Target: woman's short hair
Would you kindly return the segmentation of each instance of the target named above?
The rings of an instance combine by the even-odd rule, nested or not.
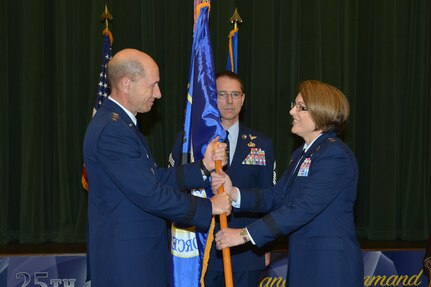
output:
[[[316,130],[321,130],[324,132],[330,132],[334,131],[338,133],[342,131],[349,115],[349,103],[345,95],[335,87],[325,83],[315,80],[306,80],[298,84],[298,91],[301,95],[307,108],[311,115],[316,125]]]

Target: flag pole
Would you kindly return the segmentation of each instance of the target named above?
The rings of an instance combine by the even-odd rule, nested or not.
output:
[[[230,252],[230,247],[222,248],[223,263],[225,283],[225,287],[233,287],[233,281],[232,268]],[[234,25],[234,29],[229,36],[229,52],[231,56],[230,58],[233,62],[232,44],[232,40],[233,34],[238,30],[237,23],[241,23],[242,19],[238,13],[236,7],[234,13],[230,19],[231,23],[235,24]],[[221,230],[228,227],[227,218],[226,214],[219,215],[220,227]],[[222,163],[219,159],[215,162],[216,168],[216,172],[220,172],[222,169]],[[224,192],[224,188],[223,185],[218,188],[217,193],[219,194]],[[234,64],[232,63],[231,67],[233,68]],[[232,71],[235,72],[237,71]]]
[[[104,11],[101,16],[101,21],[105,23],[105,28],[102,32],[102,35],[108,35],[112,47],[113,41],[113,36],[110,30],[109,29],[109,22],[112,22],[113,18],[109,11],[108,10],[106,3]]]
[[[234,51],[233,43],[233,39],[237,34],[239,29],[238,27],[238,23],[242,23],[242,19],[239,14],[236,7],[235,7],[235,11],[230,19],[230,23],[234,25],[234,27],[230,32],[228,36],[228,61],[229,65],[227,65],[226,69],[229,70],[234,73],[238,73],[237,68],[236,61],[237,63],[237,50]],[[236,42],[237,44],[237,40],[235,40]]]
[[[105,48],[107,40],[103,40],[104,51],[103,58],[104,58],[102,66],[102,70],[100,76],[98,87],[98,94],[96,98],[96,102],[93,108],[92,117],[96,112],[96,110],[100,107],[102,102],[104,98],[108,96],[105,90],[108,89],[108,84],[106,78],[106,73],[105,71],[107,63],[112,56],[112,51],[108,52]],[[102,32],[103,37],[106,35],[109,39],[109,51],[112,46],[113,40],[113,36],[109,28],[109,22],[112,22],[113,18],[109,12],[106,3],[105,8],[100,18],[102,23],[104,21],[105,27]],[[84,162],[82,166],[81,179],[81,184],[84,190],[88,192],[89,187],[88,186],[88,181],[85,164]]]
[[[230,249],[231,248],[227,247],[222,249],[223,261],[225,284],[226,287],[233,287],[232,265],[231,262]],[[225,213],[219,215],[220,227],[221,230],[228,227],[227,219],[227,215]],[[221,160],[217,160],[215,163],[216,167],[216,172],[220,172],[222,169],[222,164]],[[219,194],[224,192],[224,188],[223,185],[218,188],[217,193]]]
[[[242,23],[242,19],[239,14],[237,10],[237,8],[235,8],[235,10],[231,18],[230,19],[231,24],[234,24],[234,29],[237,29],[238,27],[238,23]]]

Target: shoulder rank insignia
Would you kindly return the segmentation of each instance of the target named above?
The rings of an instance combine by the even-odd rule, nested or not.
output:
[[[119,116],[117,113],[113,112],[112,115],[111,119],[116,122],[117,120],[118,122]]]
[[[328,141],[332,142],[336,142],[336,138],[328,138]]]

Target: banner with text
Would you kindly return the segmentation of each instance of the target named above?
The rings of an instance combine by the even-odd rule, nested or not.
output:
[[[90,287],[91,283],[85,282],[86,272],[86,258],[85,254],[80,255],[34,256],[22,256],[0,257],[0,286],[11,287]],[[375,286],[379,287],[388,286],[411,286],[428,287],[428,280],[424,275],[422,269],[422,263],[424,255],[424,250],[413,250],[411,251],[363,251],[364,269],[364,287]],[[265,276],[258,287],[286,287],[287,261],[288,253],[283,251],[271,252],[271,263],[266,272]]]

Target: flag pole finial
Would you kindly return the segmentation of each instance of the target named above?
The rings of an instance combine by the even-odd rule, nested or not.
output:
[[[235,10],[231,18],[230,17],[230,21],[233,25],[234,23],[234,29],[236,29],[238,24],[238,23],[242,23],[243,20],[242,19],[239,14],[237,10],[237,8],[235,8]]]
[[[105,8],[100,18],[102,23],[103,21],[105,25],[104,31],[103,29],[102,34],[103,35],[107,34],[109,36],[111,44],[112,46],[113,41],[113,37],[111,32],[109,29],[109,22],[113,22],[113,18],[108,9],[106,4],[105,3]]]

